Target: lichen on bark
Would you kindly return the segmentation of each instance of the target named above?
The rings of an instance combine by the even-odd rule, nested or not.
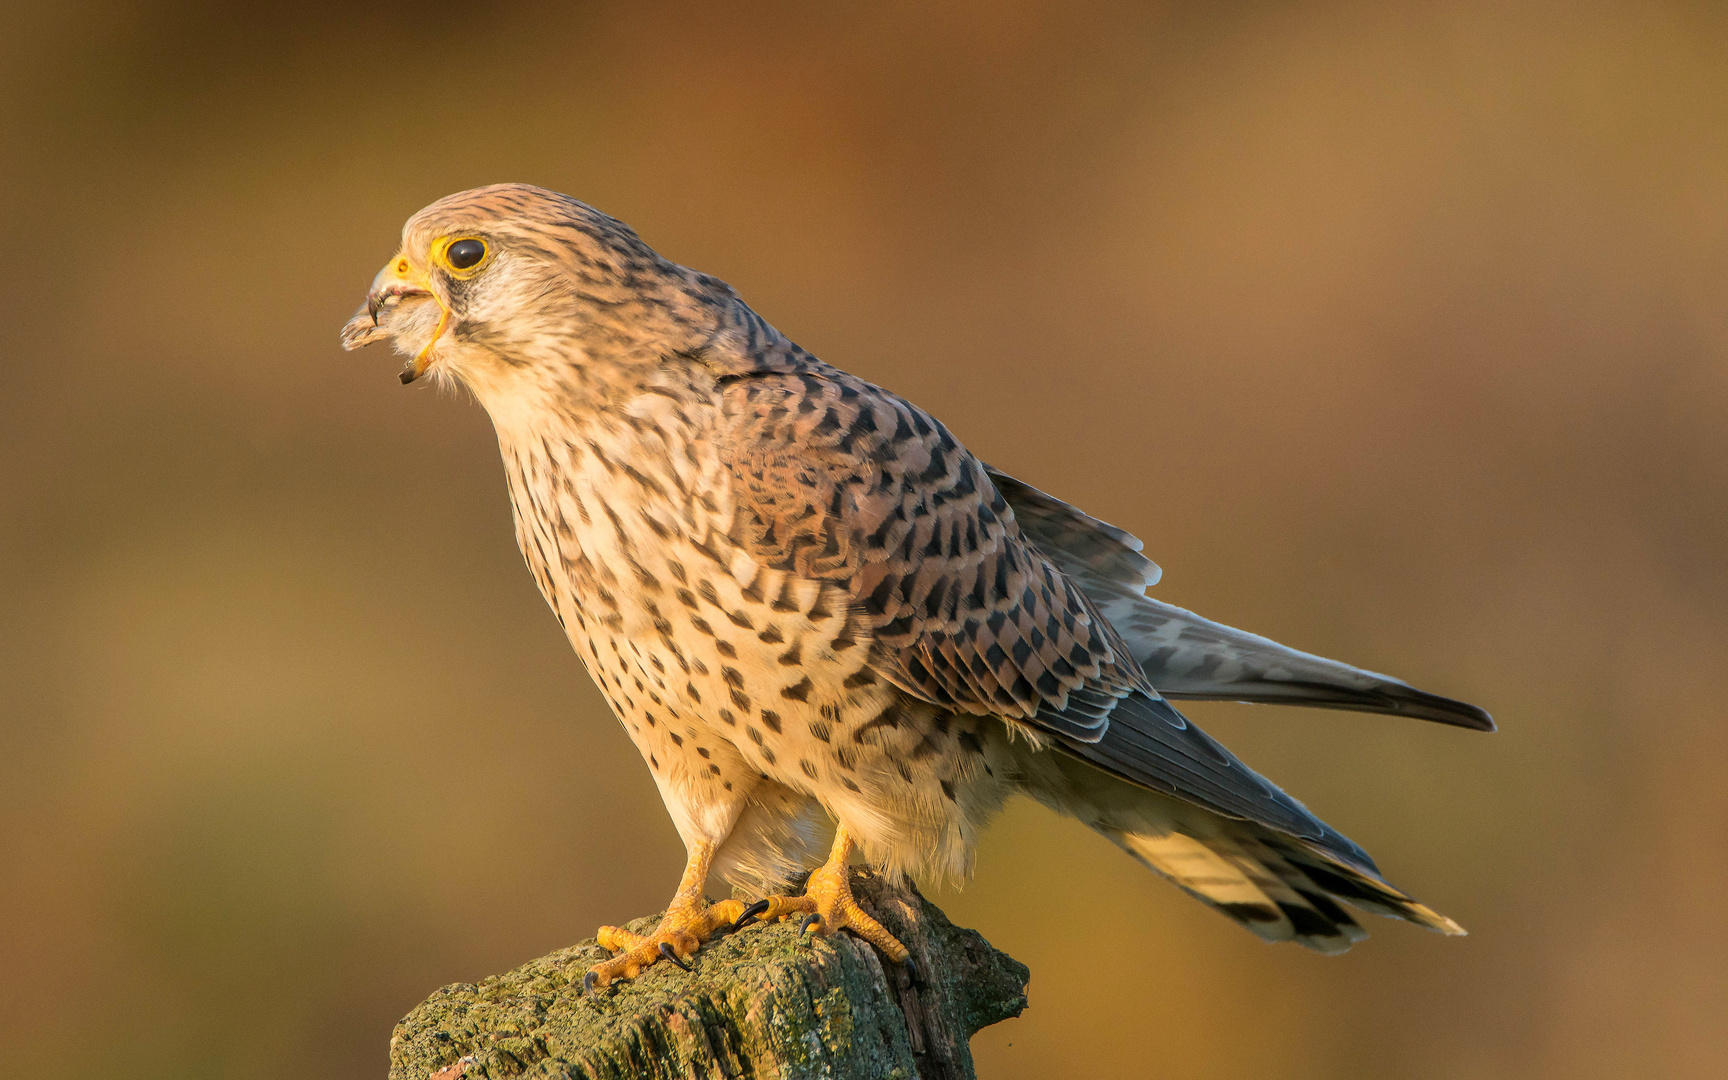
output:
[[[885,961],[872,947],[844,933],[829,937],[798,933],[798,920],[748,928],[710,941],[692,960],[691,973],[661,962],[632,980],[584,996],[581,978],[591,965],[609,955],[590,939],[476,984],[457,984],[440,989],[400,1022],[391,1041],[390,1080],[619,1080],[726,1077],[829,1078],[836,1080],[965,1080],[974,1076],[968,1041],[979,1028],[1019,1015],[1026,1005],[1027,968],[996,950],[976,932],[954,926],[913,888],[897,889],[873,874],[854,872],[854,891],[861,903],[911,950],[916,976]],[[640,932],[658,921],[654,916],[630,924]]]

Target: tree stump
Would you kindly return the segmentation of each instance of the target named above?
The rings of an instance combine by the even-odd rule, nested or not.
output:
[[[1029,969],[991,947],[978,933],[954,926],[913,888],[898,891],[873,873],[854,871],[854,889],[858,900],[911,950],[916,976],[884,961],[874,948],[844,932],[828,937],[798,933],[798,919],[752,927],[709,941],[691,961],[691,973],[663,961],[632,980],[583,996],[581,979],[590,966],[610,955],[591,939],[477,984],[458,983],[439,990],[400,1021],[392,1038],[390,1080],[564,1080],[659,1080],[736,1077],[968,1080],[974,1076],[968,1040],[980,1028],[1021,1014]],[[659,920],[656,916],[635,921],[628,929],[644,933]]]

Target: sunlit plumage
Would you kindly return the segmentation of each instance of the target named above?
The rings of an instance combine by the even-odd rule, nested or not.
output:
[[[1132,536],[979,462],[936,420],[897,396],[820,361],[780,335],[720,281],[663,260],[624,225],[570,198],[530,186],[502,185],[456,194],[419,212],[342,339],[349,348],[388,338],[414,358],[405,382],[425,373],[470,387],[496,425],[521,549],[542,592],[649,767],[692,858],[679,894],[658,935],[602,934],[622,952],[596,979],[631,975],[663,953],[687,955],[744,910],[736,901],[709,907],[701,897],[710,871],[759,896],[810,865],[823,821],[839,823],[836,847],[803,896],[773,900],[765,915],[813,912],[827,930],[848,925],[902,960],[906,953],[850,901],[843,868],[853,848],[889,871],[961,876],[969,872],[977,832],[1009,796],[1021,792],[1081,821],[1263,938],[1339,952],[1364,935],[1343,904],[1458,934],[1457,925],[1388,885],[1365,853],[1186,721],[1167,698],[1210,698],[1362,709],[1491,730],[1482,710],[1205,620],[1145,595],[1160,573]]]

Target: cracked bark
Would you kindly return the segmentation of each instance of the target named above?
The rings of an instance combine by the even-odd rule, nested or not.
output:
[[[871,873],[854,870],[854,890],[860,902],[909,947],[919,976],[914,981],[851,935],[799,936],[796,919],[710,940],[693,960],[691,973],[662,962],[629,981],[584,998],[580,983],[588,967],[609,955],[590,940],[478,983],[447,985],[407,1015],[391,1039],[389,1080],[554,1080],[560,1078],[602,1080],[740,1077],[968,1080],[975,1076],[968,1044],[973,1032],[1023,1011],[1028,969],[990,946],[978,933],[954,926],[914,889],[896,890]],[[631,923],[633,931],[652,927],[658,916]]]

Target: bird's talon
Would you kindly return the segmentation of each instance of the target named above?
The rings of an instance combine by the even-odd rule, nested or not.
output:
[[[801,921],[798,934],[802,935],[810,930],[814,924],[819,924],[822,920],[821,914],[814,912],[805,915]]]
[[[647,934],[637,934],[616,926],[602,926],[597,933],[598,945],[616,954],[592,967],[584,981],[584,992],[592,989],[596,982],[604,986],[618,979],[634,979],[644,970],[663,960],[669,961],[685,971],[695,970],[684,958],[694,956],[705,942],[729,926],[743,906],[739,900],[729,900],[712,905],[701,902],[698,893],[696,899],[677,898],[656,929]],[[698,870],[704,870],[705,850],[695,861]]]
[[[745,909],[735,922],[729,927],[727,932],[738,932],[764,912],[768,911],[772,904],[771,900],[763,899],[755,902]]]
[[[590,970],[584,976],[582,984],[582,994],[585,996],[592,994],[598,977],[595,971]]]
[[[678,955],[670,942],[663,941],[657,946],[662,957],[687,972],[693,971],[693,967]]]

